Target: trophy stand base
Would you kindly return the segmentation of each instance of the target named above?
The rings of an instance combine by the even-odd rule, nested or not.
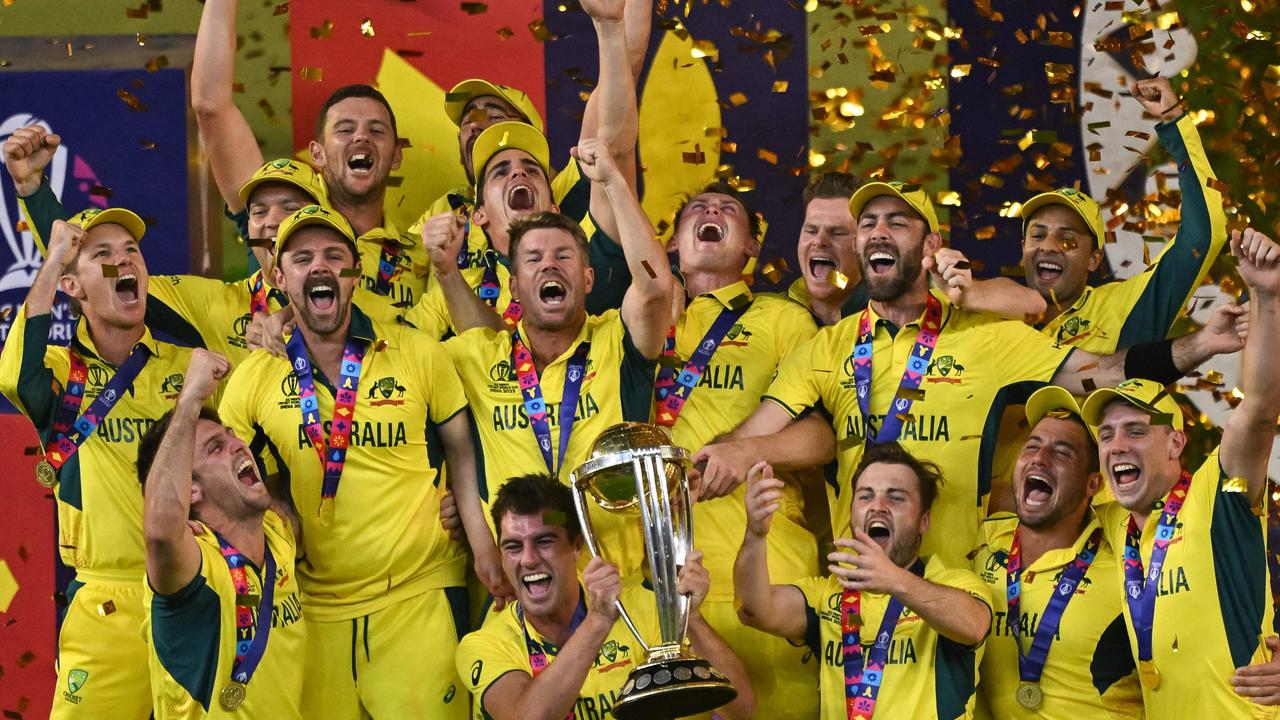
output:
[[[686,657],[674,659],[646,662],[631,673],[613,710],[615,718],[619,720],[649,720],[659,718],[679,718],[706,712],[731,702],[738,694],[725,676],[703,659]]]

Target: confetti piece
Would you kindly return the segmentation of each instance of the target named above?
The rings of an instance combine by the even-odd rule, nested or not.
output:
[[[972,266],[971,262],[967,260],[960,260],[955,263],[953,267],[958,270],[970,270]]]
[[[486,3],[478,2],[462,2],[460,8],[463,12],[469,15],[476,15],[484,13],[488,10],[488,6]]]
[[[757,151],[758,158],[772,164],[777,165],[778,157],[776,153],[761,148]]]
[[[1248,484],[1247,479],[1243,477],[1233,476],[1222,481],[1222,492],[1229,493],[1243,493],[1248,491]]]
[[[903,398],[915,401],[924,401],[926,393],[924,389],[903,387],[899,389],[899,395]]]
[[[543,524],[557,526],[564,526],[567,521],[567,517],[565,513],[560,511],[548,511],[542,513]]]
[[[112,191],[109,187],[98,185],[94,185],[90,190],[88,194],[104,198],[110,198],[112,195]]]
[[[379,339],[374,343],[374,348],[375,352],[381,352],[387,349],[388,345],[387,341],[384,339]]]
[[[331,20],[326,20],[319,26],[310,28],[310,34],[313,39],[325,39],[330,37],[333,28],[333,24]]]
[[[975,230],[973,234],[976,240],[988,240],[994,237],[996,233],[996,229],[994,225],[989,225]]]
[[[776,93],[783,93],[787,92],[789,85],[789,81],[783,80],[773,82],[772,91]]]
[[[147,39],[146,35],[140,32],[136,34],[135,39],[137,44],[140,46],[145,46]]]
[[[701,164],[705,163],[705,154],[700,149],[700,145],[695,143],[694,150],[693,152],[683,152],[682,154],[683,162],[687,164]]]
[[[863,437],[856,435],[850,435],[837,442],[837,451],[842,452],[864,444],[864,440]]]
[[[251,248],[260,248],[271,249],[275,243],[274,237],[269,239],[251,238],[246,241],[246,244]]]
[[[552,38],[550,31],[547,28],[544,20],[540,19],[536,19],[527,24],[536,42],[544,42]]]
[[[258,106],[268,118],[275,118],[275,112],[271,104],[267,99],[264,98],[259,100]]]
[[[1097,388],[1096,382],[1089,378],[1082,378],[1081,383],[1084,390],[1086,394],[1094,392]]]
[[[147,61],[144,68],[150,73],[154,73],[163,68],[167,67],[170,64],[166,55],[159,55]]]
[[[846,275],[838,270],[836,270],[832,273],[832,277],[836,286],[841,290],[846,289],[850,282],[850,278]]]
[[[764,276],[771,282],[776,284],[781,281],[783,274],[783,269],[785,266],[781,258],[775,258],[766,262],[761,268],[760,272]]]
[[[740,106],[748,102],[747,96],[741,92],[736,92],[729,96],[729,102],[734,106]]]
[[[113,601],[109,600],[98,605],[97,609],[100,616],[105,617],[113,614],[116,610],[116,608]]]
[[[641,262],[642,266],[651,279],[657,279],[657,274],[647,260],[642,260]]]
[[[119,88],[116,93],[119,98],[128,106],[131,111],[142,112],[146,112],[150,110],[147,105],[143,104],[137,96],[127,90]]]
[[[497,30],[497,34],[501,39],[505,40],[509,39],[514,36],[514,30],[508,26],[504,26]]]
[[[145,3],[138,8],[126,8],[126,17],[130,19],[146,19],[148,16],[148,7]]]
[[[119,277],[118,265],[105,263],[100,266],[101,268],[102,276],[109,278],[115,278]]]
[[[367,17],[363,19],[360,28],[361,34],[365,37],[375,37],[375,31],[371,19]]]
[[[322,68],[305,66],[300,69],[300,78],[305,81],[318,82],[322,82],[323,73]]]
[[[289,2],[285,2],[275,6],[273,12],[273,16],[278,16],[287,14],[289,11]]]
[[[360,277],[361,275],[359,268],[353,268],[342,268],[339,273],[339,277],[347,278],[354,277]]]

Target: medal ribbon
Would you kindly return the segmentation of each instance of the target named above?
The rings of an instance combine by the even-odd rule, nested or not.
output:
[[[1068,604],[1099,550],[1102,534],[1101,528],[1096,528],[1073,561],[1064,568],[1054,591],[1041,616],[1029,651],[1024,655],[1022,651],[1020,603],[1022,567],[1019,531],[1015,530],[1008,559],[1006,580],[1008,607],[1007,618],[1018,652],[1020,680],[1036,683],[1040,681],[1051,645],[1059,627],[1062,616]]]
[[[1139,661],[1148,661],[1152,659],[1152,633],[1156,596],[1165,558],[1175,530],[1177,517],[1184,502],[1192,479],[1191,473],[1184,471],[1165,499],[1158,524],[1149,568],[1144,572],[1141,557],[1141,530],[1131,514],[1129,518],[1124,556],[1125,593],[1138,645]]]
[[[298,384],[299,402],[305,432],[319,455],[324,468],[320,511],[322,525],[332,514],[334,501],[344,466],[352,426],[365,347],[349,334],[344,348],[340,377],[334,400],[334,413],[328,440],[321,424],[313,370],[301,332],[294,332],[286,346]]]
[[[542,645],[533,640],[527,628],[522,607],[517,602],[516,607],[516,614],[523,632],[529,657],[532,674],[535,678],[548,667],[549,663],[545,650]],[[587,613],[585,602],[580,594],[579,603],[571,620],[570,629],[570,637],[574,633],[585,618]],[[565,720],[574,720],[575,714],[572,707]]]
[[[499,262],[496,251],[489,251],[482,262],[484,270],[481,282],[476,291],[481,300],[485,302],[489,307],[496,309],[500,294],[500,289],[496,268]],[[502,318],[507,328],[514,330],[522,316],[522,307],[518,301],[512,299],[502,314]]]
[[[562,396],[558,416],[560,432],[559,439],[559,455],[553,458],[546,406],[541,389],[538,375],[531,351],[527,348],[516,329],[512,337],[513,366],[522,392],[524,407],[549,473],[557,478],[563,462],[573,425],[590,346],[589,342],[581,342],[568,362]]]
[[[256,627],[251,602],[252,592],[247,569],[251,562],[219,534],[215,532],[221,552],[227,564],[237,596],[235,608],[236,622],[236,634],[235,655],[232,671],[232,680],[246,686],[254,674],[264,654],[270,632],[275,584],[276,564],[268,544],[264,543],[264,564],[261,576],[261,597],[259,602]]]
[[[847,718],[851,720],[861,718],[869,720],[874,714],[877,697],[883,682],[890,644],[903,610],[902,602],[890,596],[877,636],[864,661],[860,636],[862,618],[861,611],[861,591],[847,590],[842,593],[841,602],[842,646]],[[914,575],[923,576],[924,562],[918,558],[910,570]]]
[[[259,313],[269,312],[267,297],[267,293],[262,270],[257,270],[251,278],[251,286],[250,309],[251,315],[255,315]]]
[[[378,269],[378,275],[375,285],[374,292],[385,296],[390,294],[392,283],[396,273],[398,261],[402,253],[398,245],[390,237],[383,240]]]
[[[705,372],[710,360],[729,331],[751,305],[747,303],[737,308],[726,308],[721,311],[679,374],[675,375],[675,368],[664,364],[659,371],[655,384],[655,422],[669,428],[674,426],[684,406]],[[676,327],[672,326],[668,332],[663,351],[664,357],[675,358]]]
[[[83,403],[87,376],[87,366],[73,345],[69,346],[69,372],[61,403],[53,422],[54,438],[44,457],[55,469],[60,469],[94,433],[99,425],[116,405],[150,359],[150,352],[144,344],[138,343],[125,361],[112,376],[83,415],[76,417]],[[78,328],[73,328],[73,338]]]
[[[937,298],[929,294],[917,339],[909,357],[898,390],[879,431],[874,431],[870,423],[870,412],[869,408],[872,378],[873,340],[873,329],[870,317],[870,307],[863,310],[859,320],[857,341],[854,352],[854,372],[857,398],[869,442],[875,443],[896,441],[900,435],[903,422],[913,403],[912,392],[918,388],[927,370],[940,332],[942,316],[942,304]]]

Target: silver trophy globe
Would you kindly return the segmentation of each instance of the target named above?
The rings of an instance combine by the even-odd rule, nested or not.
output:
[[[666,430],[647,423],[621,423],[604,430],[593,444],[589,458],[570,475],[575,505],[588,549],[594,558],[604,556],[591,524],[587,496],[606,512],[638,514],[656,602],[660,637],[645,639],[620,601],[616,602],[620,615],[645,651],[645,659],[629,676],[614,707],[614,716],[622,720],[662,717],[682,717],[706,712],[732,701],[738,694],[726,677],[706,661],[690,652],[687,634],[691,598],[677,593],[677,574],[693,544],[692,515],[686,471],[690,464],[688,451],[672,445]]]

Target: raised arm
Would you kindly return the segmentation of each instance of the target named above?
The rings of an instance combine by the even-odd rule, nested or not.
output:
[[[789,585],[771,585],[767,560],[767,538],[773,515],[781,506],[784,483],[773,476],[773,470],[768,464],[761,462],[753,466],[748,473],[746,496],[747,529],[734,564],[734,595],[740,621],[747,626],[796,642],[805,640],[807,625],[804,596],[799,588]]]
[[[433,216],[424,223],[422,229],[422,241],[432,263],[433,279],[438,284],[454,331],[459,334],[475,327],[488,327],[496,331],[505,329],[502,318],[482,301],[477,294],[467,283],[457,266],[457,257],[466,241],[467,227],[466,219],[452,212],[445,212]],[[419,303],[429,302],[430,289],[419,298]]]
[[[159,594],[172,594],[186,586],[199,571],[200,555],[198,545],[188,525],[192,492],[192,477],[196,431],[202,405],[215,393],[221,380],[231,369],[225,357],[200,349],[194,349],[169,426],[160,443],[145,482],[144,521],[147,578],[152,588]]]
[[[726,439],[705,446],[696,453],[693,459],[699,470],[699,501],[723,496],[736,489],[745,479],[751,466],[759,462],[766,462],[782,471],[793,471],[823,465],[836,457],[836,444],[833,430],[828,420],[820,414],[814,413],[793,422],[785,410],[775,402],[766,399],[752,416]],[[750,424],[750,433],[742,431]]]
[[[999,277],[986,280],[974,280],[970,262],[961,252],[952,248],[942,248],[933,255],[924,259],[923,264],[935,285],[946,292],[952,304],[971,310],[989,313],[1012,320],[1025,321],[1043,316],[1047,308],[1044,298],[1036,291],[1009,278]]]
[[[739,694],[733,701],[718,709],[716,714],[731,720],[748,720],[753,717],[755,706],[755,695],[745,666],[735,652],[711,626],[700,613],[701,606],[710,589],[710,576],[703,563],[701,551],[692,550],[688,555],[683,566],[679,569],[677,591],[690,597],[688,635],[693,651],[724,673]]]
[[[233,100],[237,0],[205,0],[195,45],[191,81],[192,102],[201,138],[219,191],[230,212],[237,212],[244,207],[239,198],[239,189],[263,163],[263,157],[249,124]]]
[[[482,697],[483,710],[494,720],[563,720],[574,707],[576,700],[602,646],[618,617],[615,602],[621,591],[621,580],[616,567],[594,557],[584,570],[582,580],[586,590],[588,615],[548,666],[535,677],[519,672],[508,672],[490,685]]]
[[[60,136],[48,132],[39,124],[32,124],[14,131],[2,146],[6,168],[13,180],[21,212],[41,253],[46,254],[52,223],[57,220],[65,220],[70,216],[54,193],[44,172],[59,150],[61,141]]]
[[[448,484],[455,497],[466,535],[474,557],[476,575],[494,597],[496,609],[500,610],[506,603],[515,599],[514,591],[510,586],[502,569],[493,535],[485,521],[476,478],[476,463],[472,438],[470,413],[462,410],[439,427],[448,470]]]
[[[599,81],[590,98],[580,134],[580,144],[591,137],[603,140],[625,182],[634,189],[636,184],[636,169],[635,150],[638,138],[638,114],[635,81],[631,72],[624,19],[624,0],[584,0],[583,7],[592,18],[596,32],[599,50]],[[609,238],[619,238],[621,220],[613,217],[619,212],[604,188],[593,183],[591,187],[590,212],[598,228]]]
[[[1267,486],[1267,469],[1276,430],[1276,419],[1280,412],[1280,379],[1277,375],[1274,354],[1280,346],[1280,245],[1250,227],[1243,232],[1233,231],[1231,235],[1231,250],[1238,260],[1238,271],[1250,289],[1249,334],[1243,351],[1241,389],[1244,394],[1242,401],[1229,414],[1223,434],[1219,457],[1223,470],[1228,476],[1246,478],[1251,503],[1258,504]]]
[[[669,325],[669,315],[675,282],[662,246],[656,241],[653,229],[632,188],[613,161],[607,143],[594,137],[582,140],[572,151],[584,176],[591,180],[594,192],[599,188],[604,194],[617,222],[618,238],[623,249],[631,276],[631,283],[623,299],[621,314],[635,346],[646,358],[653,360],[659,356]]]
[[[830,569],[844,587],[853,590],[890,594],[915,613],[941,635],[959,644],[970,647],[980,645],[986,638],[991,626],[992,612],[988,605],[964,590],[931,582],[895,564],[882,547],[857,527],[853,539],[835,539],[837,550],[828,555]]]

